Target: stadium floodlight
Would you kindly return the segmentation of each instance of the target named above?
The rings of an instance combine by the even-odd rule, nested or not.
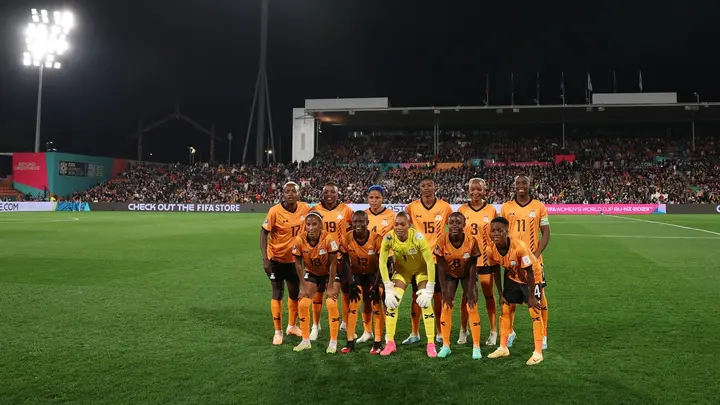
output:
[[[39,67],[38,102],[37,106],[35,152],[39,152],[40,146],[40,136],[43,76],[44,69],[60,69],[62,65],[57,59],[69,49],[68,36],[75,24],[73,13],[65,11],[55,11],[51,14],[46,10],[31,9],[31,21],[28,25],[25,37],[26,49],[23,55],[23,64],[26,66]]]

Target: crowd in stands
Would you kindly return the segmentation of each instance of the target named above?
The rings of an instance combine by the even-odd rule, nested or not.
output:
[[[488,202],[499,203],[512,198],[513,177],[521,173],[532,176],[534,196],[545,203],[692,203],[699,202],[720,204],[720,154],[717,137],[698,137],[694,151],[687,137],[677,136],[640,136],[624,138],[611,134],[596,133],[567,137],[564,150],[553,137],[513,138],[502,132],[459,133],[445,133],[437,155],[432,155],[432,134],[418,133],[411,138],[401,138],[399,134],[359,136],[334,143],[332,149],[323,149],[312,162],[301,164],[258,166],[197,164],[192,166],[134,167],[112,180],[82,192],[80,196],[84,201],[188,202],[207,203],[276,203],[281,201],[281,185],[290,180],[299,182],[304,201],[319,202],[324,183],[331,181],[337,183],[343,202],[364,203],[367,187],[378,182],[387,187],[387,202],[406,203],[419,197],[419,180],[428,175],[436,180],[438,196],[453,204],[467,201],[467,181],[473,177],[485,178],[489,186]],[[471,160],[480,156],[490,163],[540,161],[542,165],[520,167],[471,165]],[[378,162],[430,162],[423,167],[395,168],[385,171],[367,164]],[[554,155],[575,154],[576,162],[555,164]],[[456,167],[440,170],[436,162],[458,161]],[[476,139],[484,139],[487,143],[478,143]]]

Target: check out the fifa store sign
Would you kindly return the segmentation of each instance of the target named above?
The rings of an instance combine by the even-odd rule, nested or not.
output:
[[[127,209],[130,211],[164,212],[241,212],[240,208],[240,204],[193,204],[171,203],[129,203]]]

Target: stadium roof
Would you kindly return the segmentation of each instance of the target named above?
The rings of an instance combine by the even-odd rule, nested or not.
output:
[[[677,103],[677,104],[587,105],[543,105],[485,106],[427,107],[407,107],[372,109],[306,109],[305,113],[326,124],[356,127],[432,127],[437,117],[441,126],[472,126],[533,124],[588,123],[668,123],[720,121],[720,103]]]

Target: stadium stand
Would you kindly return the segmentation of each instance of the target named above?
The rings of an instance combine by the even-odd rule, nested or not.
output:
[[[499,203],[512,198],[512,181],[520,173],[532,175],[535,198],[548,203],[695,203],[720,203],[720,181],[716,175],[720,166],[717,137],[698,138],[695,151],[690,151],[688,138],[637,134],[631,138],[617,134],[587,133],[567,138],[564,150],[552,136],[509,138],[507,133],[479,131],[469,133],[451,132],[444,134],[438,156],[429,155],[428,134],[417,132],[400,142],[397,134],[380,134],[340,140],[325,146],[312,162],[301,164],[257,166],[197,164],[193,166],[135,167],[121,174],[118,178],[85,191],[80,196],[85,201],[187,202],[208,203],[232,202],[249,203],[278,203],[281,198],[280,185],[289,180],[299,182],[304,200],[318,203],[323,185],[329,181],[338,182],[343,202],[365,203],[365,191],[370,184],[381,183],[388,189],[387,202],[403,203],[419,198],[417,183],[428,174],[436,180],[439,196],[451,203],[467,202],[466,181],[472,177],[486,178],[490,188],[488,202]],[[576,159],[574,163],[553,163],[557,153],[573,153]],[[508,167],[502,163],[513,162],[536,162],[526,167]],[[405,167],[387,165],[382,169],[378,162],[403,162]],[[472,165],[470,156],[480,156],[484,159],[480,165]]]

